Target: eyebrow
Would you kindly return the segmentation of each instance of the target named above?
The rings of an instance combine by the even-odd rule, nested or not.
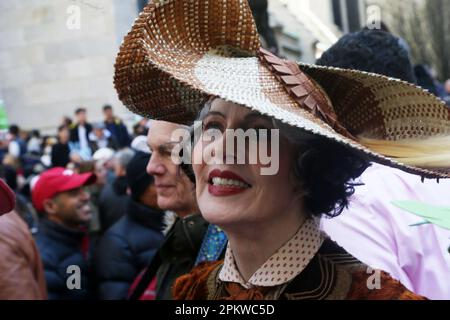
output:
[[[157,146],[154,149],[148,142],[147,145],[150,150],[150,151],[157,150],[161,152],[162,150],[163,152],[166,151],[171,150],[174,146],[176,144],[180,142],[167,142],[162,144],[161,144]]]
[[[225,118],[226,118],[224,114],[220,112],[216,111],[210,111],[206,114],[205,118],[211,116],[219,116]]]
[[[158,151],[163,152],[165,152],[172,151],[172,150],[176,144],[179,144],[179,142],[167,142],[158,146]]]

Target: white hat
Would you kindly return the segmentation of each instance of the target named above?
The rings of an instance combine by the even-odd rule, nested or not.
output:
[[[105,161],[109,160],[113,157],[115,152],[113,149],[107,148],[101,148],[95,152],[93,156],[93,159],[96,161]]]
[[[147,137],[142,135],[141,136],[137,136],[132,142],[131,144],[131,148],[137,151],[143,152],[149,154],[151,154],[151,151],[147,143]]]

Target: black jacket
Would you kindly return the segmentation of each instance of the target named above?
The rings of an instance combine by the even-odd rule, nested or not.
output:
[[[162,243],[164,236],[162,232],[164,212],[159,210],[142,205],[130,199],[128,203],[128,208],[126,214],[106,232],[100,241],[95,258],[96,273],[98,278],[99,284],[98,293],[100,299],[127,299],[129,288],[136,277],[150,262]]]
[[[100,193],[98,200],[98,204],[99,214],[101,229],[103,232],[109,229],[113,225],[124,215],[127,210],[127,204],[130,197],[126,192],[128,186],[127,182],[126,177],[116,177],[113,182],[105,185]]]
[[[78,131],[79,124],[74,124],[76,125],[71,126],[70,131],[70,141],[76,143],[74,142],[79,142],[80,140],[79,136]],[[92,125],[88,123],[87,122],[84,126],[86,130],[86,138],[88,142],[90,141],[89,136],[93,129]]]
[[[141,278],[136,284],[134,290],[130,293],[129,300],[138,300],[145,296],[145,292],[154,277],[156,277],[156,300],[172,300],[172,287],[176,279],[181,276],[190,272],[194,266],[201,245],[208,227],[208,224],[200,214],[185,217],[184,219],[177,218],[174,224],[167,235],[162,245],[151,262],[144,271]]]
[[[74,231],[64,227],[56,223],[45,219],[39,224],[39,232],[37,233],[36,240],[44,266],[45,276],[47,284],[48,296],[50,300],[80,300],[90,298],[90,287],[89,278],[90,278],[87,258],[82,250],[83,241],[86,234],[83,232]],[[71,266],[79,267],[80,272],[81,288],[70,290],[68,287],[68,278],[74,276],[76,272],[69,270]],[[69,278],[69,283],[72,283]]]
[[[162,262],[156,274],[157,281],[156,296],[156,300],[172,300],[172,285],[177,278],[185,274],[190,272],[194,265],[205,234],[209,225],[199,213],[182,219],[178,219],[166,237],[165,241],[158,253]]]
[[[52,148],[51,155],[52,168],[53,167],[61,167],[65,168],[70,161],[70,149],[69,144],[56,143]]]
[[[111,133],[119,149],[127,147],[129,147],[131,142],[131,138],[130,136],[127,128],[121,120],[116,118],[115,120],[111,122],[105,121],[104,123],[106,127]]]

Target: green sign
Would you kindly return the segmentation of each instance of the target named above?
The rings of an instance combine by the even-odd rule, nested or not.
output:
[[[9,124],[7,114],[6,109],[4,105],[3,100],[0,100],[0,130],[5,130],[9,128]]]

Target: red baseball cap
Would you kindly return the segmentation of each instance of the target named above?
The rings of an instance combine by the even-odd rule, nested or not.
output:
[[[44,210],[44,201],[52,198],[59,193],[75,189],[95,183],[96,179],[96,175],[92,173],[77,174],[71,170],[63,168],[53,168],[41,174],[34,186],[32,190],[32,201],[35,208],[39,212]]]
[[[15,208],[15,202],[16,202],[14,193],[4,181],[0,179],[0,215],[10,212]]]

